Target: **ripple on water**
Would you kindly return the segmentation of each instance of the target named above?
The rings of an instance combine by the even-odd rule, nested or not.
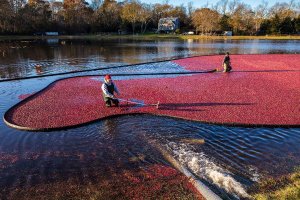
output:
[[[78,128],[60,131],[43,133],[18,131],[7,127],[2,124],[2,129],[8,132],[0,134],[1,155],[9,156],[5,169],[0,175],[1,179],[0,185],[7,187],[28,187],[32,185],[76,177],[84,182],[95,180],[100,177],[99,173],[116,172],[122,169],[128,169],[155,163],[167,163],[160,153],[151,148],[143,136],[154,138],[171,151],[174,156],[200,178],[205,180],[220,190],[235,196],[247,196],[247,188],[254,181],[259,180],[262,172],[271,175],[284,174],[286,169],[292,170],[292,166],[299,164],[299,152],[300,132],[298,128],[286,129],[225,127],[164,117],[160,117],[148,115],[139,115],[135,116],[124,116],[101,121]],[[191,144],[183,142],[187,139],[204,139],[205,144]],[[273,168],[274,163],[283,163],[286,167]],[[284,159],[286,155],[290,155],[288,160]],[[282,145],[280,141],[285,141],[286,145]]]

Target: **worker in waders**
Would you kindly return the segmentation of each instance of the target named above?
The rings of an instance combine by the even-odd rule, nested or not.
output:
[[[222,64],[224,68],[223,72],[230,72],[232,69],[230,59],[229,52],[227,52],[225,56]]]
[[[104,83],[103,83],[101,88],[103,93],[103,97],[106,105],[107,107],[111,107],[112,106],[112,102],[115,106],[119,106],[119,100],[115,97],[114,93],[117,93],[119,96],[119,92],[116,86],[113,82],[110,75],[108,74],[107,74],[104,79]]]

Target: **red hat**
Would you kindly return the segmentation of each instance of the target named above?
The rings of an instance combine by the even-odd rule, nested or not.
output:
[[[108,73],[105,77],[105,80],[107,80],[111,79],[111,77]]]

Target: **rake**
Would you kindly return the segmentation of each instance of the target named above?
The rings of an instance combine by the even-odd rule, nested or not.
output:
[[[157,110],[159,106],[159,101],[155,104],[149,104],[141,103],[133,101],[127,100],[128,99],[115,98],[120,101],[121,101],[135,104],[145,106],[156,106]]]

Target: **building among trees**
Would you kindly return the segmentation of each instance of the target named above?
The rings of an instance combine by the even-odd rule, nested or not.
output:
[[[180,28],[180,24],[179,19],[178,17],[169,17],[165,18],[162,18],[160,19],[158,24],[158,28],[157,32],[166,32],[164,33],[175,32],[177,28],[178,29]]]

